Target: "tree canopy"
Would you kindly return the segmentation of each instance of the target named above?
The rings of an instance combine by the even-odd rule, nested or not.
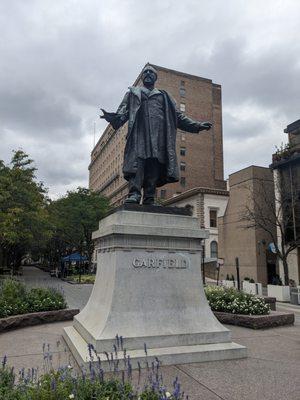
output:
[[[108,209],[108,200],[97,193],[85,188],[78,188],[77,190],[68,192],[64,197],[50,203],[48,208],[49,212],[49,217],[53,227],[53,234],[52,241],[56,242],[56,247],[62,251],[67,252],[71,250],[75,250],[81,253],[85,252],[90,262],[94,248],[94,244],[92,240],[92,232],[96,230],[98,226],[99,220],[103,218]]]
[[[66,195],[57,200],[50,200],[47,196],[47,192],[43,184],[36,179],[36,169],[28,155],[22,151],[14,151],[11,162],[7,165],[0,159],[0,267],[11,267],[14,271],[20,264],[23,257],[28,254],[54,262],[59,261],[60,257],[72,251],[85,252],[90,262],[94,248],[92,237],[92,232],[97,229],[99,221],[104,215],[108,208],[108,200],[96,193],[84,188],[79,188],[73,191],[69,191]]]
[[[11,162],[6,166],[2,160],[0,162],[0,258],[4,264],[17,267],[22,258],[35,242],[40,239],[49,237],[50,234],[46,208],[48,200],[46,196],[46,191],[42,183],[37,182],[35,174],[36,169],[33,165],[33,162],[24,151],[19,150],[14,152]]]

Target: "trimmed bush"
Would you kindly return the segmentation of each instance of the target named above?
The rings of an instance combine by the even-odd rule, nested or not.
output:
[[[28,290],[24,284],[14,279],[5,279],[0,285],[0,319],[14,315],[43,311],[50,311],[54,310],[65,309],[67,306],[66,302],[62,293],[55,289],[51,288],[33,288]]]
[[[256,297],[255,295],[245,293],[237,290],[233,288],[225,288],[218,286],[206,286],[205,289],[206,296],[212,311],[217,311],[224,312],[247,315],[266,315],[270,313],[270,308],[268,304],[266,304],[263,298]]]

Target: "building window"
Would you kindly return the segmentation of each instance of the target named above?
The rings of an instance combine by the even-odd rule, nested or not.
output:
[[[210,257],[213,258],[218,258],[218,243],[216,241],[212,241],[210,244]]]
[[[181,156],[185,156],[186,154],[186,148],[185,147],[181,147],[180,150],[180,154]]]
[[[186,178],[185,177],[181,177],[180,180],[180,182],[181,186],[185,187],[186,185]]]
[[[182,86],[179,90],[180,95],[181,97],[185,97],[186,93],[186,89],[183,87]]]
[[[184,162],[180,162],[180,169],[181,171],[185,171],[186,169],[186,163]]]
[[[210,210],[209,213],[210,223],[210,227],[216,228],[217,226],[217,210]]]
[[[180,86],[185,86],[185,81],[181,80]]]
[[[162,189],[160,195],[161,199],[165,199],[166,197],[166,189]]]
[[[180,111],[185,112],[186,108],[185,104],[184,103],[180,103]]]

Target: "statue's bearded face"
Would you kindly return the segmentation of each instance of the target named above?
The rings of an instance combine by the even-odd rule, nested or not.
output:
[[[153,86],[155,82],[157,79],[156,73],[151,69],[145,69],[142,74],[142,79],[145,86]]]

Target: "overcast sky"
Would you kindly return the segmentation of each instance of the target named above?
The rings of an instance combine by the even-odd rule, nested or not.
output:
[[[109,111],[116,108],[128,86],[133,82],[146,62],[209,78],[223,86],[223,123],[225,175],[252,164],[269,166],[275,147],[288,140],[282,130],[290,123],[300,118],[300,1],[236,0],[147,0],[83,0],[0,0],[0,158],[9,161],[13,149],[21,148],[35,160],[39,179],[44,181],[52,197],[56,197],[75,187],[88,185],[88,166],[93,145],[94,127],[96,122],[96,142],[106,126],[98,117],[100,105]]]

